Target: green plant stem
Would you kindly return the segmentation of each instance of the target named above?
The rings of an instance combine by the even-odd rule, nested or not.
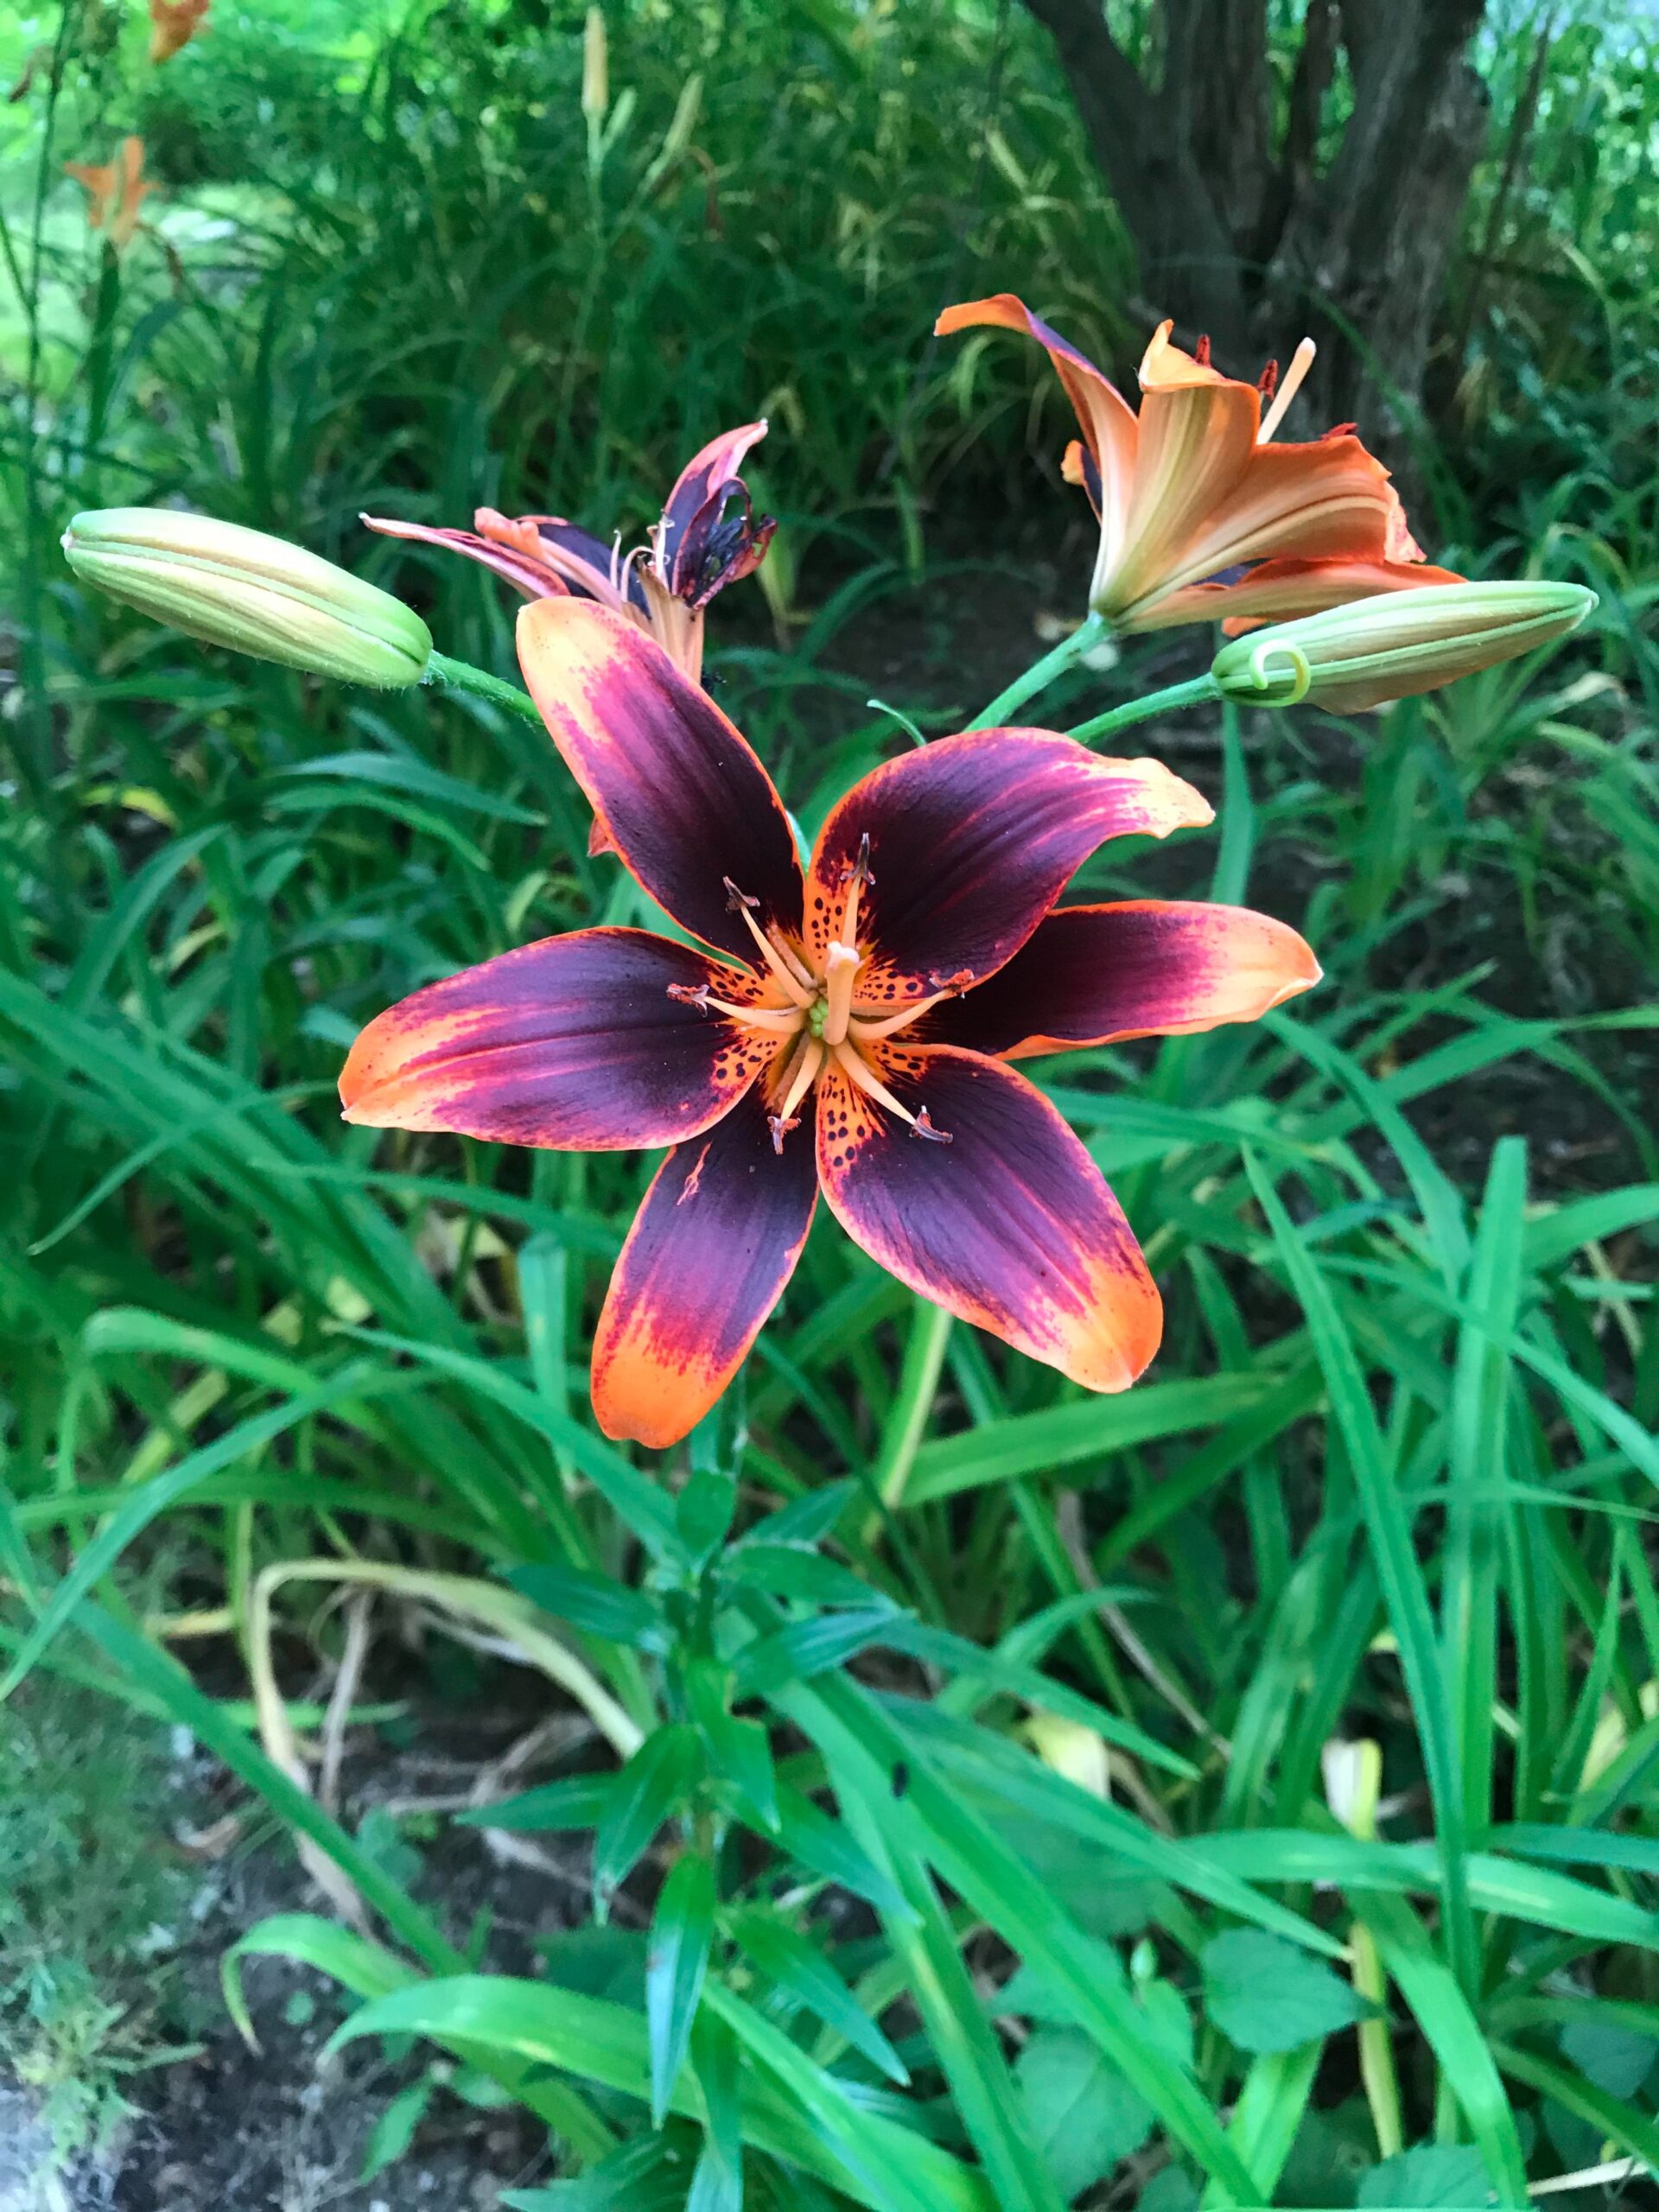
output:
[[[1170,686],[1116,708],[1074,728],[1069,734],[1081,743],[1088,744],[1154,716],[1219,698],[1223,696],[1212,676],[1208,673],[1183,683]]]
[[[448,685],[502,706],[540,727],[542,717],[531,697],[518,687],[467,663],[435,651],[431,654],[421,682]]]
[[[948,1311],[918,1299],[906,1351],[899,1388],[885,1424],[874,1472],[882,1502],[891,1510],[898,1510],[937,1395],[952,1319]]]
[[[1110,637],[1109,626],[1101,616],[1091,612],[1083,623],[994,698],[968,728],[973,730],[999,726],[1020,705],[1042,690],[1091,649]]]

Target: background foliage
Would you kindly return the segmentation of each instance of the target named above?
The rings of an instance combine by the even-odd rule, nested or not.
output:
[[[359,509],[458,522],[480,501],[636,534],[696,442],[765,412],[758,489],[784,522],[760,593],[716,608],[712,672],[809,827],[854,772],[908,740],[870,690],[935,731],[964,720],[1036,649],[1029,620],[1081,601],[1084,541],[1057,476],[1058,397],[1017,347],[926,339],[944,301],[1010,284],[1103,358],[1132,357],[1147,312],[1044,45],[1017,7],[637,0],[610,10],[609,97],[584,109],[579,14],[527,1],[385,11],[220,3],[211,29],[158,72],[136,10],[94,5],[0,27],[0,62],[29,85],[0,120],[9,636],[0,849],[0,1376],[6,1688],[79,1681],[192,1731],[295,1831],[350,1926],[289,1914],[243,1947],[311,1961],[360,1999],[345,2033],[397,2038],[387,2158],[454,2093],[429,2048],[547,2123],[568,2178],[509,2200],[534,2208],[738,2202],[882,2207],[1517,2202],[1528,2181],[1658,2154],[1658,1614],[1649,1565],[1659,1357],[1653,1314],[1652,979],[1658,940],[1654,71],[1622,12],[1496,10],[1479,48],[1493,115],[1419,450],[1421,536],[1471,569],[1582,577],[1604,604],[1570,650],[1350,725],[1265,717],[1150,733],[1220,804],[1219,835],[1096,864],[1083,888],[1245,895],[1306,930],[1330,979],[1292,1018],[1055,1064],[1050,1087],[1121,1192],[1166,1290],[1171,1326],[1154,1378],[1125,1400],[1094,1401],[916,1304],[832,1233],[819,1233],[735,1400],[681,1454],[636,1467],[587,1424],[585,1338],[641,1167],[340,1128],[331,1100],[341,1051],[365,1017],[429,977],[557,928],[638,917],[549,747],[474,702],[340,692],[186,645],[70,588],[54,541],[77,507],[177,499],[296,537],[405,592],[448,651],[509,670],[508,608],[489,579],[361,534]],[[569,1725],[493,1827],[587,1852],[609,1923],[588,1933],[512,1961],[462,1923],[420,1858],[334,1818],[317,1749],[363,1719],[365,1644],[409,1622],[489,1644],[481,1706],[526,1662]],[[106,257],[61,161],[104,158],[131,130],[161,187],[130,250]],[[22,1897],[109,1878],[46,1797],[0,1843],[28,1860]],[[1166,642],[1080,682],[1091,711],[1171,673]],[[7,2051],[39,2049],[40,1986],[0,1980]],[[0,1786],[22,1796],[51,1732],[37,1721],[0,1749]]]

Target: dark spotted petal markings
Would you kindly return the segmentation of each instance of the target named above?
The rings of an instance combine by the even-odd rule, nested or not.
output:
[[[624,615],[575,600],[543,600],[524,608],[518,620],[518,645],[523,674],[556,743],[637,880],[687,930],[716,949],[747,959],[754,940],[733,904],[728,881],[753,900],[756,922],[798,933],[802,912],[801,874],[788,818],[766,769],[729,720]]]
[[[867,836],[873,877],[861,900],[858,936],[869,955],[854,988],[856,1004],[872,1010],[967,985],[995,971],[1024,944],[1080,863],[1106,839],[1131,832],[1161,836],[1176,828],[1208,823],[1213,811],[1199,793],[1156,761],[1103,759],[1067,737],[1033,729],[996,729],[947,738],[892,760],[860,781],[834,809],[819,835],[808,883],[807,938],[819,957],[837,927],[845,883]]]
[[[775,1151],[759,1084],[715,1128],[671,1152],[646,1195],[614,1271],[594,1340],[591,1395],[600,1426],[609,1437],[664,1449],[684,1435],[724,1391],[791,1277],[808,1232],[817,1190],[810,1142],[797,1139]]]
[[[1155,1353],[1162,1329],[1160,1296],[1122,1210],[1079,1141],[1052,1105],[1021,1075],[977,1054],[942,1046],[885,1050],[880,1059],[882,1079],[911,1112],[926,1109],[931,1128],[950,1141],[928,1141],[882,1110],[834,1067],[819,1084],[817,1163],[826,1200],[850,1237],[899,1279],[941,1306],[1093,1390],[1118,1391],[1132,1384]]]
[[[1203,902],[1146,900],[1057,909],[1045,919],[1015,956],[983,984],[939,1006],[929,1018],[928,1037],[1010,1058],[1140,1036],[1188,1033],[1255,1018],[1319,981],[1320,969],[1306,941],[1286,924],[1252,911]]]
[[[455,1132],[495,1141],[558,1148],[604,1149],[659,1146],[697,1133],[726,1113],[776,1051],[778,1040],[669,995],[670,986],[691,993],[707,988],[735,1002],[758,995],[753,980],[676,942],[639,931],[599,928],[532,944],[429,985],[379,1015],[357,1038],[340,1080],[345,1119],[372,1127]]]

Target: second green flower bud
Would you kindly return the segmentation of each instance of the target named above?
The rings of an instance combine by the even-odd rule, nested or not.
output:
[[[1211,676],[1224,695],[1259,705],[1311,704],[1351,712],[1437,688],[1456,678],[1535,649],[1574,629],[1597,604],[1596,594],[1579,585],[1548,582],[1441,584],[1377,594],[1294,621],[1251,631],[1225,645],[1212,663]]]

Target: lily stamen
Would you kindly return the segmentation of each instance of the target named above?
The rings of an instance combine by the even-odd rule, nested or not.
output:
[[[849,1020],[849,1033],[856,1043],[875,1042],[898,1033],[926,1012],[946,999],[960,995],[959,990],[945,988],[880,1020],[853,1015]]]
[[[831,1047],[833,1059],[855,1085],[911,1127],[914,1133],[932,1141],[949,1144],[953,1140],[950,1133],[933,1128],[925,1107],[913,1114],[883,1084],[854,1047],[845,1041]]]
[[[743,1026],[788,1036],[798,1035],[804,1026],[801,1012],[729,1001],[710,993],[706,986],[668,985],[667,995],[678,1002],[695,1005],[702,1014],[715,1010]]]
[[[1315,341],[1305,336],[1298,344],[1288,368],[1279,381],[1271,404],[1257,430],[1256,444],[1264,444],[1271,440],[1311,367],[1317,352]]]
[[[725,879],[731,899],[729,903],[744,921],[772,977],[795,1005],[804,1009],[812,1004],[817,995],[817,985],[785,945],[778,941],[769,931],[763,931],[751,911],[759,902],[737,891],[728,879]]]
[[[873,880],[869,861],[871,842],[867,832],[861,838],[857,859],[850,869],[839,934],[841,943],[850,947],[856,943],[856,929],[861,893],[863,887]]]
[[[784,1136],[798,1126],[798,1108],[816,1081],[825,1056],[823,1045],[809,1035],[804,1035],[786,1072],[788,1084],[776,1111],[766,1117],[775,1152],[781,1155]]]

